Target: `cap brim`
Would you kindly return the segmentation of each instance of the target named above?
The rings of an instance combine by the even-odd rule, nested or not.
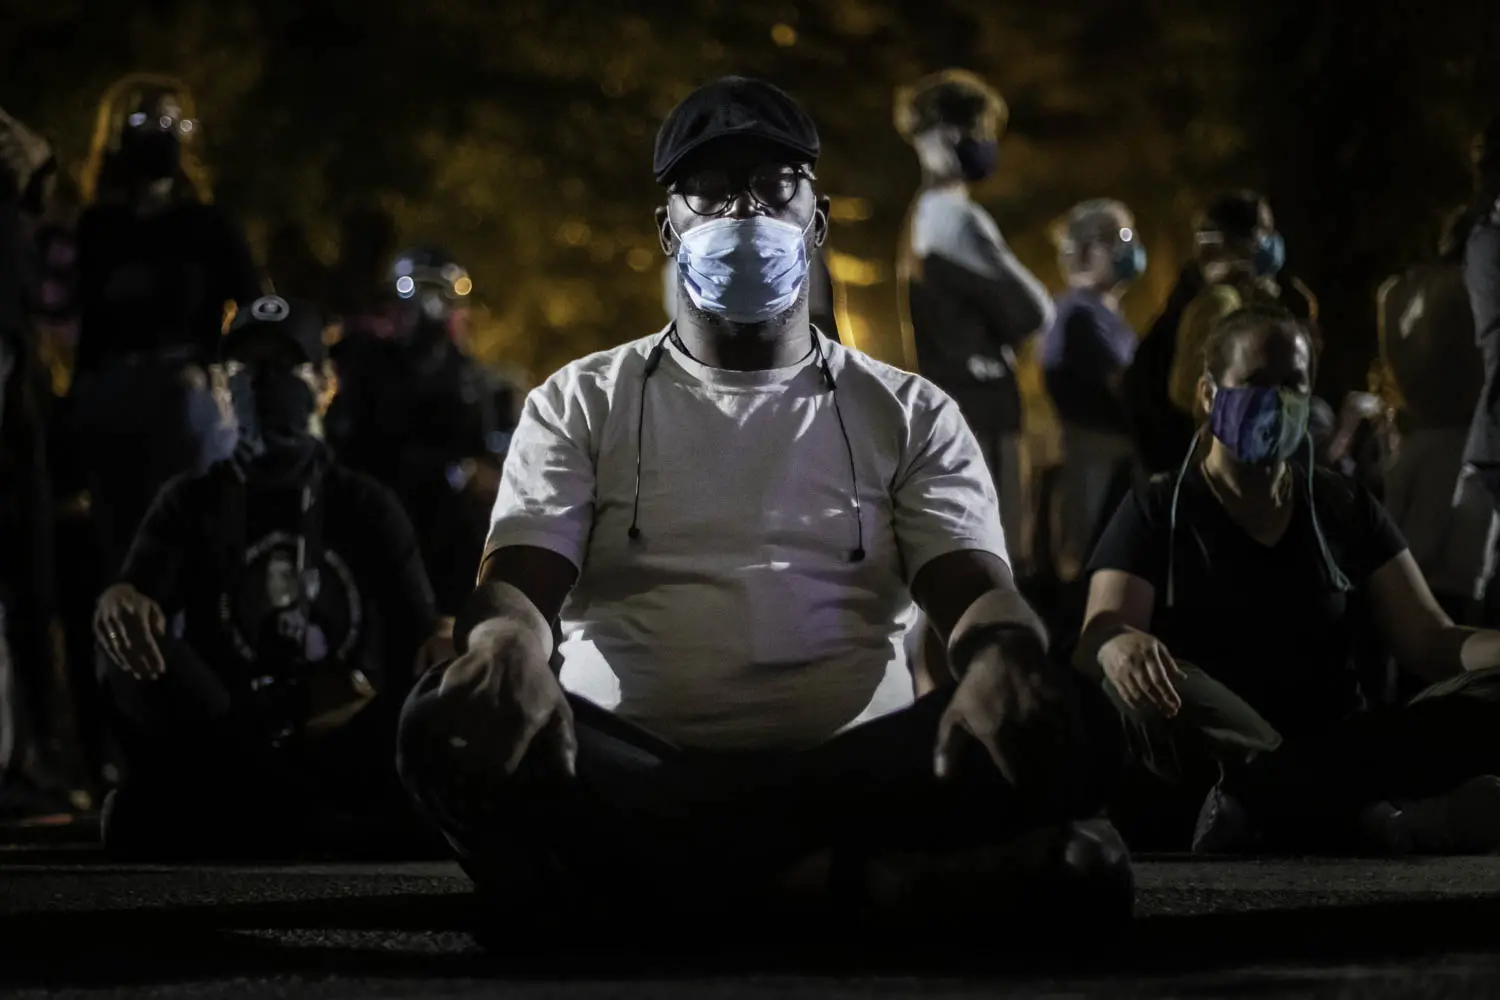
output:
[[[671,180],[683,163],[699,152],[727,140],[752,138],[781,149],[788,153],[796,163],[815,163],[820,152],[796,141],[783,133],[770,133],[757,123],[743,127],[727,130],[710,135],[700,137],[685,145],[656,173],[657,183],[666,184]]]

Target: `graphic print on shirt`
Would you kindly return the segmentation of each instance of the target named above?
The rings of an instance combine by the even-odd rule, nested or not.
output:
[[[238,655],[247,665],[269,661],[269,665],[301,664],[318,665],[329,659],[346,659],[359,641],[363,630],[361,594],[347,565],[337,552],[324,548],[320,567],[309,567],[298,577],[298,537],[283,530],[268,534],[247,549],[244,568],[234,592],[220,596],[220,619]]]

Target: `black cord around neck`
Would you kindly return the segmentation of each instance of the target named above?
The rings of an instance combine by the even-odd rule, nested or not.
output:
[[[818,335],[815,330],[812,334],[812,353],[816,354],[819,368],[825,385],[832,397],[836,418],[845,448],[851,477],[852,503],[856,524],[856,545],[848,554],[849,562],[859,563],[865,559],[862,510],[856,464],[850,439],[839,402],[836,382]],[[639,525],[646,394],[650,378],[659,367],[668,342],[675,337],[676,328],[674,323],[659,339],[647,356],[643,372],[640,398],[638,406],[637,447],[632,519],[628,532],[629,540],[638,543],[643,535]]]
[[[637,444],[632,521],[627,533],[631,542],[638,542],[642,535],[639,524],[641,490],[644,419],[646,404],[646,393],[650,378],[659,367],[669,339],[675,335],[676,327],[673,323],[652,348],[647,357],[643,373],[638,411]]]

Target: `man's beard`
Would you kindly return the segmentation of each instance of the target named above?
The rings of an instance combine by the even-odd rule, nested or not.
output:
[[[794,321],[800,309],[806,307],[810,292],[810,276],[804,278],[797,297],[790,306],[765,320],[750,322],[735,321],[701,308],[693,300],[686,287],[685,280],[679,271],[677,281],[677,303],[679,311],[684,312],[691,316],[699,326],[720,332],[730,339],[745,339],[756,338],[784,329]]]

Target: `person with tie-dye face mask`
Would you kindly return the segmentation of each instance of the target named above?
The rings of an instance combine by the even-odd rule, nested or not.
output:
[[[1200,431],[1176,472],[1163,474],[1120,506],[1091,559],[1087,621],[1073,662],[1100,682],[1125,717],[1141,777],[1166,784],[1185,808],[1182,834],[1201,800],[1193,846],[1198,851],[1350,849],[1444,853],[1500,849],[1500,647],[1500,633],[1457,627],[1438,606],[1399,531],[1376,499],[1362,486],[1314,464],[1307,425],[1315,370],[1312,340],[1302,322],[1274,306],[1252,306],[1226,316],[1209,337],[1195,397]],[[1370,635],[1378,635],[1403,667],[1433,685],[1406,706],[1367,711],[1354,663]]]

